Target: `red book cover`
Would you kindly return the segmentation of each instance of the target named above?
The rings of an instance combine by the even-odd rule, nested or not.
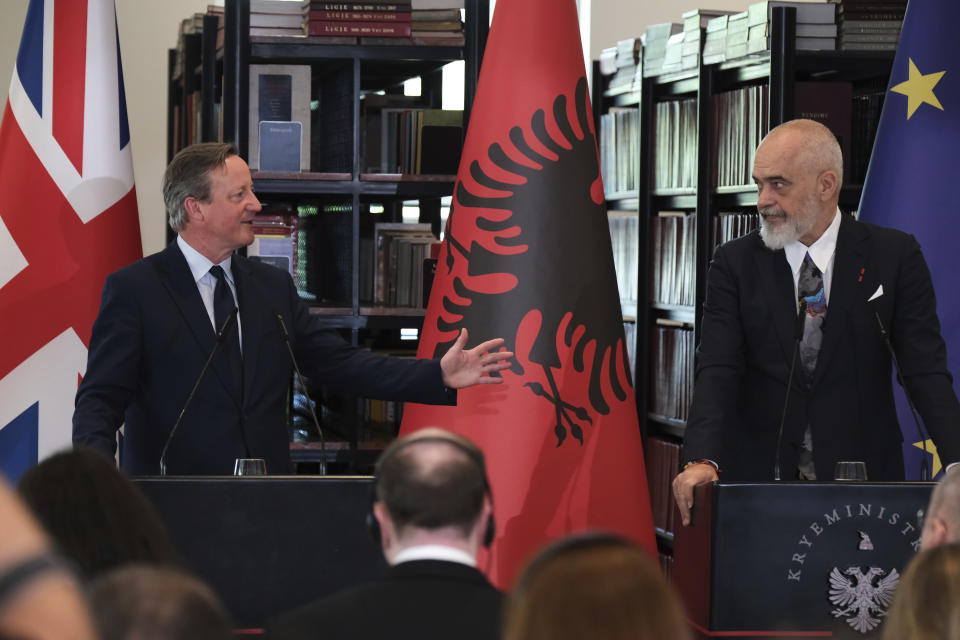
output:
[[[380,22],[411,22],[411,12],[383,12],[361,11],[335,11],[313,10],[309,12],[309,22],[331,21]]]
[[[356,22],[334,21],[310,21],[308,35],[322,35],[378,36],[401,37],[407,37],[411,34],[410,23],[394,22]]]

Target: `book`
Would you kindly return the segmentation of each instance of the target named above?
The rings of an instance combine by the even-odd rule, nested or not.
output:
[[[393,37],[409,37],[411,32],[410,23],[394,22],[352,22],[330,21],[309,21],[308,26],[308,35],[339,35]]]
[[[304,15],[310,11],[318,10],[323,11],[354,11],[399,12],[411,12],[413,6],[408,2],[377,2],[374,0],[347,1],[323,0],[315,1],[304,2],[302,6]]]
[[[261,120],[258,124],[258,152],[257,165],[260,171],[268,171],[294,173],[301,172],[302,123],[293,121],[277,121]]]
[[[428,21],[419,20],[411,22],[411,30],[424,31],[452,31],[454,32],[462,29],[462,24],[459,20],[455,21]]]
[[[465,34],[462,32],[439,32],[417,31],[411,33],[411,42],[416,45],[433,46],[445,46],[460,47],[465,46]]]
[[[412,12],[414,20],[452,20],[461,21],[461,10],[454,8],[452,9],[427,9],[429,10],[414,9]]]
[[[424,109],[417,114],[417,127],[415,173],[422,174],[456,175],[458,170],[463,141],[463,112],[459,110]]]
[[[302,22],[302,16],[300,13],[294,14],[273,14],[255,13],[251,12],[249,16],[249,24],[250,28],[259,27],[284,28],[293,28],[300,29]]]
[[[311,97],[311,69],[309,65],[266,65],[250,64],[249,94],[248,159],[252,170],[260,170],[260,125],[261,121],[280,122],[300,122],[300,155],[298,166],[305,169],[310,167]]]
[[[411,12],[383,11],[336,11],[310,10],[307,15],[307,22],[336,21],[361,22],[411,22]]]
[[[796,7],[796,20],[797,24],[804,23],[829,24],[835,22],[837,5],[825,2],[797,2],[781,0],[763,0],[748,7],[749,21],[750,25],[761,24],[770,20],[772,16],[772,10],[776,7]]]
[[[795,103],[794,111],[795,117],[819,121],[834,133],[842,150],[845,176],[851,175],[853,153],[865,153],[869,157],[870,150],[855,150],[851,148],[852,132],[852,118],[853,88],[851,83],[836,81],[798,81],[794,83]]]

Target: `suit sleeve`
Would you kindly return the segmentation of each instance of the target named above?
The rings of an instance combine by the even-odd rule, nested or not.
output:
[[[743,328],[739,313],[739,287],[725,249],[722,245],[717,249],[708,272],[706,297],[704,302],[700,342],[698,346],[694,393],[684,441],[684,457],[686,461],[708,459],[718,463],[722,470],[723,430],[734,414],[736,401],[745,367],[745,345]]]
[[[73,445],[90,447],[112,458],[116,451],[116,433],[124,421],[124,413],[137,384],[142,330],[135,296],[124,293],[116,275],[110,275],[105,283],[99,312],[92,329],[86,372],[77,392],[73,420]]]
[[[936,446],[941,460],[944,465],[960,460],[960,404],[954,391],[952,377],[947,367],[946,348],[936,310],[936,301],[929,269],[916,240],[911,236],[904,245],[895,294],[891,338],[903,375],[904,381],[921,418]]]
[[[294,348],[304,374],[342,393],[376,399],[452,405],[456,403],[456,392],[446,388],[443,384],[439,359],[416,359],[385,356],[348,344],[338,332],[321,326],[319,318],[311,315],[290,281],[291,303],[294,319]]]

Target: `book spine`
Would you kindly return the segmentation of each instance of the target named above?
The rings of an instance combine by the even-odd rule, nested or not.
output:
[[[401,37],[410,36],[411,31],[409,23],[357,22],[322,21],[310,21],[309,26],[309,35],[341,35],[364,36],[380,36]]]
[[[315,11],[338,11],[361,12],[404,12],[408,13],[412,11],[412,6],[408,3],[391,3],[377,4],[365,2],[318,2],[309,4],[309,9],[311,13]]]
[[[385,22],[411,22],[411,13],[407,12],[369,11],[332,11],[318,10],[309,12],[309,20],[314,22],[321,21]]]

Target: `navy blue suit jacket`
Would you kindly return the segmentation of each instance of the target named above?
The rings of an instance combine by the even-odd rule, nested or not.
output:
[[[710,267],[697,360],[695,392],[685,435],[685,460],[710,459],[720,464],[724,480],[772,480],[776,454],[780,456],[783,479],[795,479],[798,453],[807,423],[811,428],[817,478],[832,479],[836,460],[865,460],[870,480],[903,480],[901,440],[891,383],[891,358],[880,334],[876,312],[888,330],[909,390],[944,464],[960,460],[960,405],[953,390],[929,271],[916,239],[902,232],[865,223],[844,214],[839,230],[822,345],[813,377],[808,379],[797,362],[780,452],[775,448],[796,334],[797,312],[792,274],[784,252],[766,249],[757,231],[718,247]],[[867,302],[882,284],[884,295]]]
[[[414,360],[384,357],[350,345],[335,331],[323,328],[299,297],[288,272],[235,255],[231,263],[241,313],[244,389],[241,397],[229,389],[224,351],[218,352],[185,414],[166,456],[169,474],[231,474],[235,457],[264,457],[269,473],[289,473],[290,463],[287,425],[287,399],[292,368],[276,315],[282,315],[304,375],[333,388],[357,396],[438,404],[455,402],[455,394],[444,387],[438,360]],[[77,394],[73,425],[74,444],[92,447],[113,456],[117,428],[125,424],[121,467],[130,474],[158,474],[161,450],[215,342],[215,333],[186,260],[175,241],[164,250],[113,273],[105,281],[100,310],[92,330],[87,369]]]

